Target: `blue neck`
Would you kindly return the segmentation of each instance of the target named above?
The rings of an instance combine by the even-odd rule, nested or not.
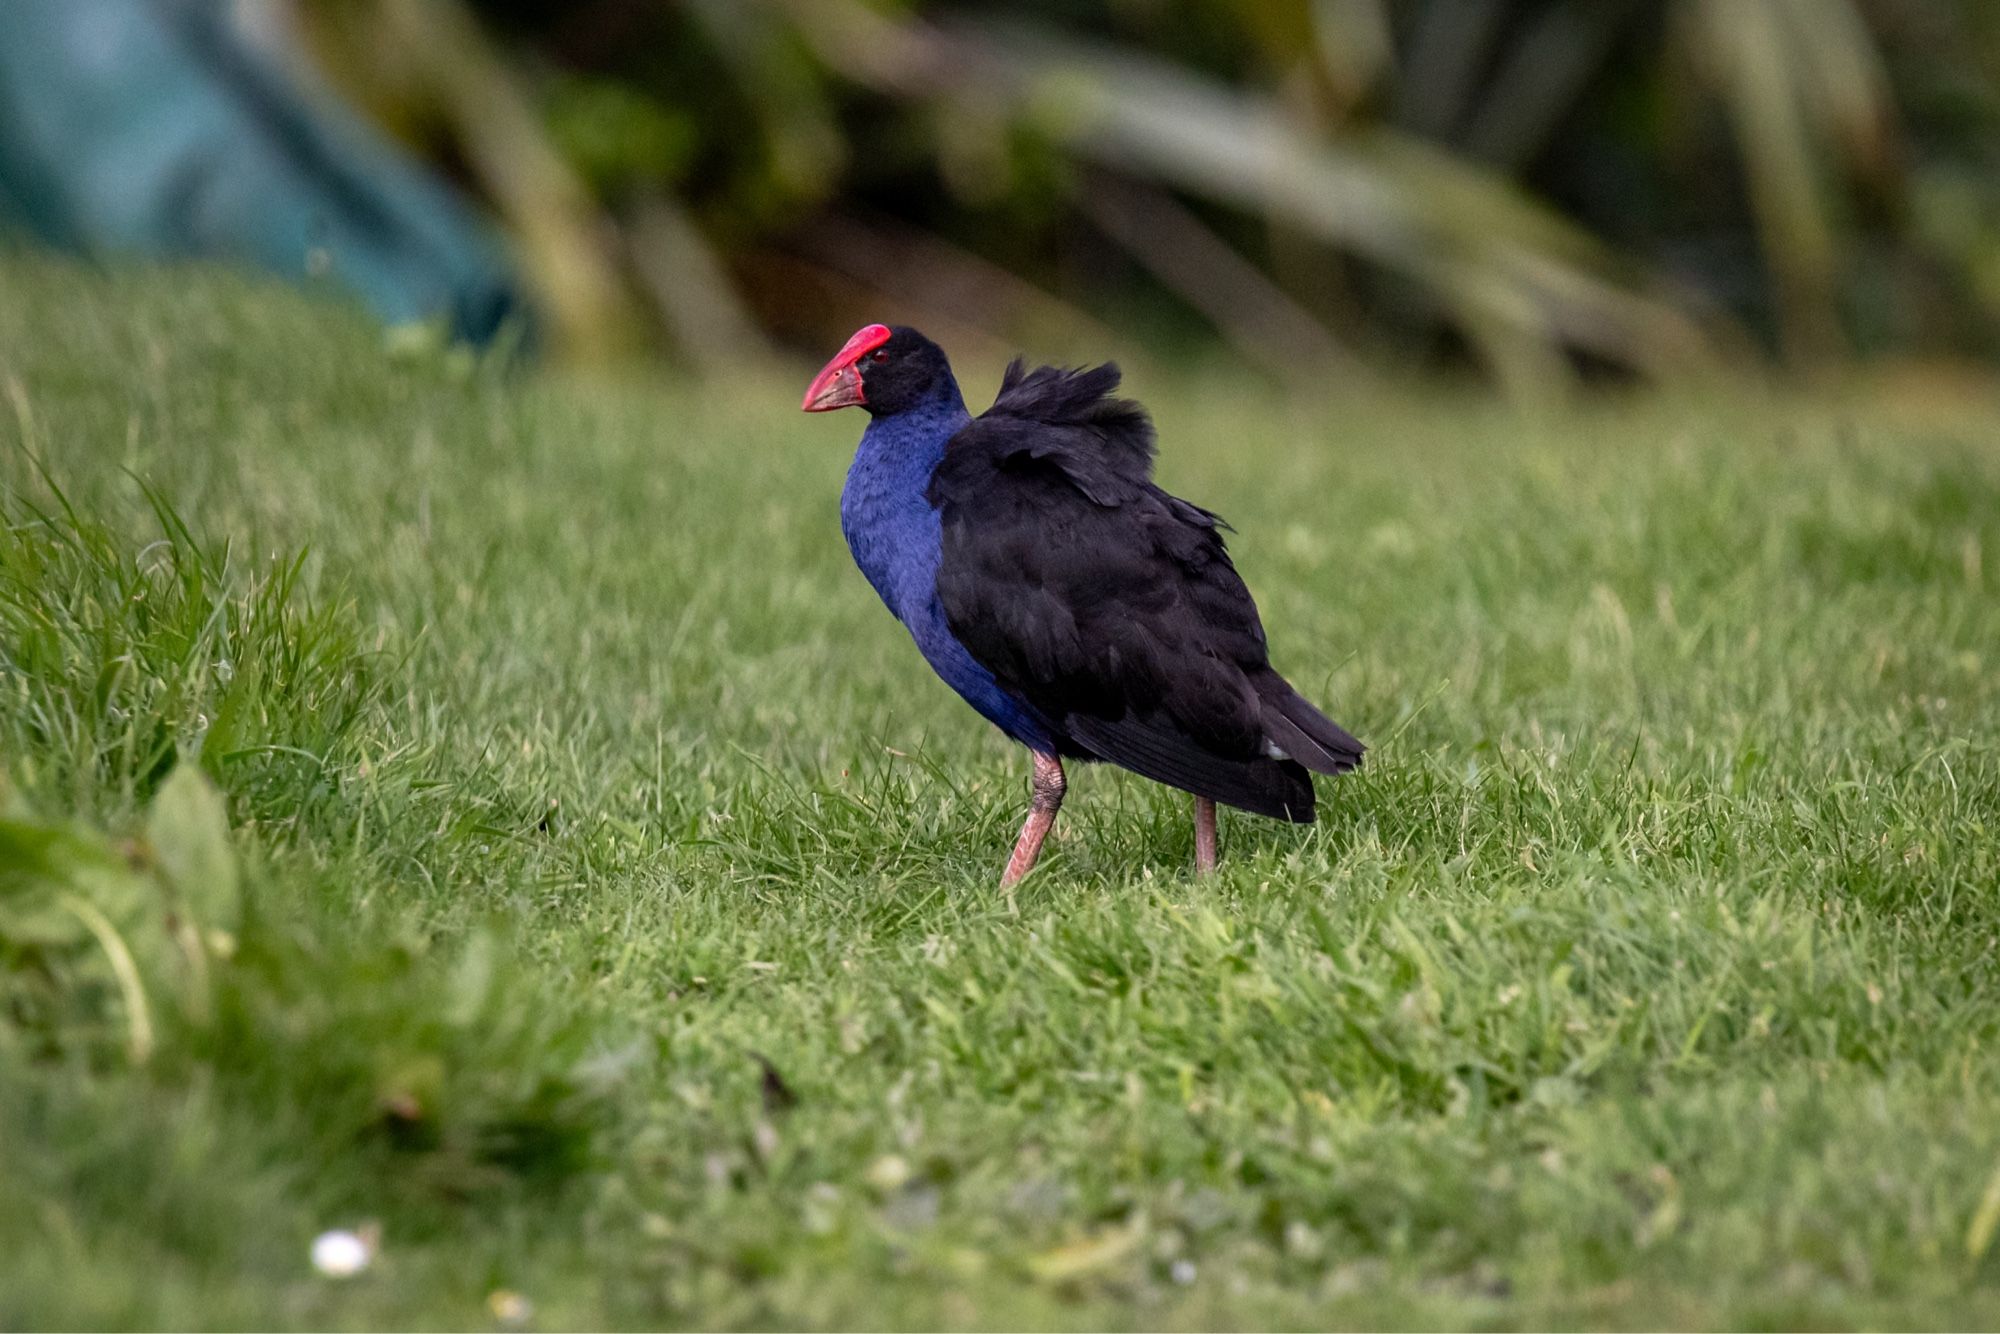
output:
[[[873,419],[865,431],[848,474],[842,497],[842,527],[857,563],[892,612],[908,624],[934,596],[939,547],[940,520],[926,498],[930,480],[950,438],[971,420],[955,382],[946,378],[932,398],[897,414]]]

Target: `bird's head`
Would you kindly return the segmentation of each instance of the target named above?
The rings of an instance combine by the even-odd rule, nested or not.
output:
[[[931,401],[956,388],[944,351],[920,333],[908,327],[872,324],[858,330],[810,382],[801,405],[806,412],[822,412],[850,406],[862,406],[874,417],[890,416]]]

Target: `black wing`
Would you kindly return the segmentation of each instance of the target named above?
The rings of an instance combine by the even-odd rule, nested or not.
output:
[[[1151,482],[1153,428],[1137,404],[1109,396],[1120,376],[1114,365],[1073,373],[1045,367],[1027,374],[1019,361],[1009,368],[995,406],[954,437],[932,479],[929,498],[941,513],[943,548],[937,586],[950,629],[995,677],[1055,723],[1083,750],[1162,782],[1257,813],[1304,822],[1313,819],[1314,795],[1306,769],[1343,773],[1360,763],[1363,747],[1304,700],[1268,665],[1264,634],[1253,600],[1227,556],[1217,515],[1163,492]]]

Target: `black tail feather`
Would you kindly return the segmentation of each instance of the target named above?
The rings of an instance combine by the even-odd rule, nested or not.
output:
[[[1298,764],[1264,757],[1245,760],[1223,758],[1197,745],[1176,727],[1159,719],[1144,720],[1131,716],[1112,722],[1074,714],[1064,721],[1067,731],[1089,752],[1154,780],[1256,814],[1297,823],[1312,823],[1315,813],[1315,796],[1309,776]]]
[[[1367,747],[1319,711],[1274,673],[1260,692],[1264,705],[1263,722],[1272,740],[1290,758],[1316,772],[1333,776],[1359,768]]]

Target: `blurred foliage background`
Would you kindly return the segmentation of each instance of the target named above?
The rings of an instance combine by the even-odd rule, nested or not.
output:
[[[1286,385],[1311,389],[1440,369],[1472,372],[1524,399],[1559,393],[1584,380],[1672,380],[1721,367],[1825,380],[1861,364],[1980,376],[2000,345],[2000,10],[1979,0],[613,0],[297,0],[251,8],[367,113],[501,216],[557,353],[593,361],[657,349],[699,370],[762,358],[781,346],[828,348],[863,320],[907,321],[985,355],[1027,345],[1048,356],[1174,355],[1220,343]]]

